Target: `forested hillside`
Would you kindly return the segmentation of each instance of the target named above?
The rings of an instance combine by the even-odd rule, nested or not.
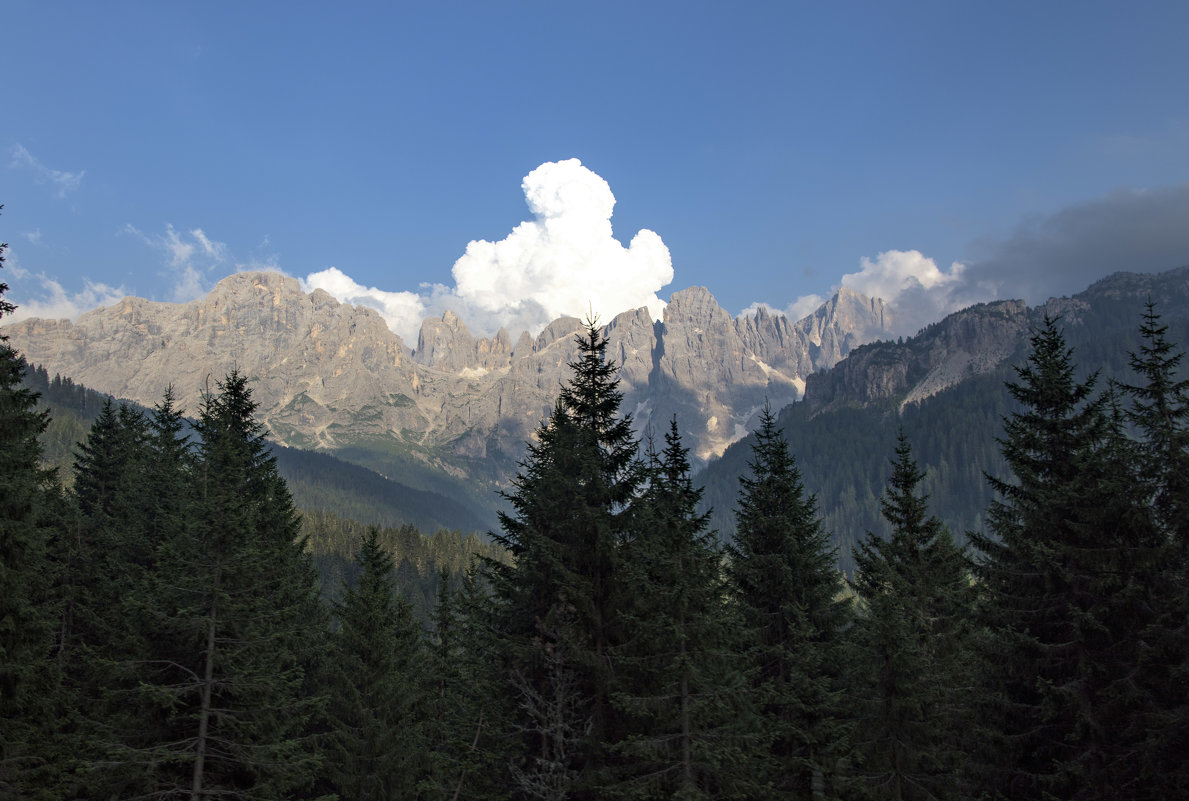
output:
[[[361,467],[328,456],[270,444],[267,448],[301,512],[301,534],[306,537],[324,590],[331,599],[339,596],[345,581],[352,584],[357,575],[355,560],[360,541],[371,525],[379,528],[377,543],[396,563],[396,584],[420,620],[427,620],[441,588],[442,570],[456,584],[476,558],[502,558],[502,549],[491,544],[486,533],[493,527],[461,505],[434,493],[411,489]],[[60,376],[49,377],[43,367],[28,367],[22,384],[39,395],[39,407],[49,412],[48,424],[41,437],[43,463],[55,469],[66,487],[73,484],[80,445],[86,442],[92,426],[114,400]],[[124,401],[128,420],[151,416],[151,411]],[[193,421],[182,419],[183,431],[193,433]],[[451,521],[452,529],[438,521]],[[108,411],[118,413],[119,403]]]
[[[24,362],[0,342],[0,577],[0,797],[27,798],[842,799],[1133,799],[1186,797],[1189,690],[1189,382],[1182,378],[1183,352],[1152,302],[1139,314],[1123,383],[1107,385],[1075,357],[1060,319],[1042,313],[1011,371],[1004,415],[989,421],[987,384],[956,385],[952,426],[966,435],[985,424],[997,446],[982,530],[973,532],[965,555],[937,513],[907,425],[878,454],[858,408],[833,408],[851,438],[832,445],[830,459],[878,460],[891,467],[878,492],[879,533],[856,535],[851,580],[837,571],[837,545],[781,418],[765,411],[731,502],[737,525],[726,549],[711,530],[676,419],[660,444],[642,448],[626,415],[606,335],[591,321],[549,420],[540,426],[509,492],[495,547],[454,531],[425,537],[411,527],[379,529],[313,511],[304,526],[258,420],[250,383],[232,370],[187,423],[168,391],[151,411],[104,401],[77,447],[69,489],[41,457],[49,416],[23,381]],[[59,381],[58,394],[91,397]]]
[[[926,474],[921,486],[932,498],[933,509],[962,543],[968,531],[984,531],[992,490],[985,476],[1001,475],[1007,470],[999,444],[1003,417],[1017,408],[1004,384],[1016,377],[1013,368],[1027,355],[1027,330],[1008,343],[985,343],[1013,354],[996,367],[916,401],[906,400],[915,386],[910,379],[901,391],[873,400],[841,393],[824,407],[808,397],[779,411],[778,418],[803,473],[808,490],[817,494],[825,526],[839,548],[840,564],[849,573],[853,568],[850,550],[868,531],[881,530],[878,498],[892,470],[888,457],[902,428]],[[1157,300],[1172,341],[1189,343],[1189,267],[1154,275],[1118,274],[1103,280],[1073,298],[1056,299],[1030,312],[1027,322],[1035,328],[1047,313],[1059,319],[1067,343],[1073,348],[1076,373],[1080,379],[1097,372],[1100,390],[1113,381],[1132,381],[1128,355],[1142,346],[1138,325],[1149,297]],[[739,477],[745,473],[753,440],[751,436],[732,446],[698,476],[706,486],[705,507],[712,511],[711,524],[728,541],[735,531],[733,508]],[[913,339],[863,345],[832,371],[846,370],[848,360],[878,365],[911,363],[928,329]]]
[[[410,525],[428,532],[448,528],[469,532],[488,531],[496,525],[483,506],[428,490],[414,488],[360,466],[331,456],[269,443],[269,449],[277,461],[279,471],[288,483],[299,509],[330,513],[363,523],[395,527]],[[40,395],[40,403],[50,414],[50,424],[42,438],[45,462],[59,468],[68,483],[76,444],[84,440],[89,427],[98,415],[108,397],[73,382],[71,378],[56,375],[51,378],[42,366],[34,366],[26,372],[24,384]],[[147,410],[135,403],[121,402],[143,412]]]

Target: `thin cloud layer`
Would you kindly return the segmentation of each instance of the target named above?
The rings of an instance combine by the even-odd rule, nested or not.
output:
[[[10,166],[17,168],[26,168],[32,170],[36,180],[40,183],[47,183],[55,187],[56,195],[61,198],[78,189],[85,175],[85,170],[74,172],[63,171],[50,168],[45,165],[28,151],[24,146],[17,144],[13,147]]]
[[[420,293],[387,291],[361,285],[334,267],[305,277],[305,286],[323,288],[341,301],[371,305],[383,314],[390,327],[410,344],[415,344],[422,318],[452,309],[475,334],[491,335],[500,327],[537,333],[551,321],[563,315],[583,317],[591,311],[604,321],[625,310],[645,307],[659,320],[665,304],[656,293],[673,279],[671,255],[658,234],[645,229],[638,232],[626,248],[614,237],[611,222],[615,199],[607,182],[575,159],[542,164],[527,175],[521,185],[533,219],[520,223],[501,242],[471,241],[452,269],[455,286],[423,285]]]
[[[67,292],[61,284],[42,273],[37,273],[21,268],[14,252],[10,249],[7,254],[9,271],[12,276],[21,280],[23,298],[11,315],[6,315],[1,324],[13,322],[29,318],[58,319],[74,319],[83,313],[98,307],[116,303],[129,294],[124,287],[113,287],[99,282],[85,281],[83,290],[73,293]]]
[[[165,232],[159,235],[148,235],[128,223],[122,232],[133,235],[165,257],[165,272],[171,276],[172,282],[170,301],[187,302],[204,296],[212,286],[209,275],[218,268],[221,272],[226,266],[228,250],[226,244],[210,239],[200,227],[178,233],[171,224],[167,224]]]

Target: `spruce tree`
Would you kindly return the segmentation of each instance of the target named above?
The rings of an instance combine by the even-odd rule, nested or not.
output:
[[[31,798],[53,797],[54,752],[48,729],[55,709],[53,665],[49,658],[59,608],[50,593],[56,567],[50,557],[62,513],[62,499],[55,472],[42,467],[39,437],[48,424],[48,413],[37,409],[38,396],[23,386],[26,363],[0,334],[0,733],[0,797]],[[0,321],[16,307],[4,298],[8,285],[0,281]],[[0,242],[0,268],[7,245]]]
[[[1131,400],[1128,417],[1141,434],[1142,473],[1150,483],[1158,519],[1171,543],[1184,552],[1189,552],[1189,378],[1179,377],[1184,352],[1167,339],[1167,325],[1162,324],[1154,302],[1148,299],[1140,328],[1142,342],[1139,353],[1130,353],[1130,366],[1142,383],[1121,387]],[[1183,554],[1177,561],[1185,561]]]
[[[168,733],[150,750],[156,769],[157,794],[162,797],[221,798],[247,797],[280,799],[298,797],[311,785],[317,762],[309,737],[311,721],[324,701],[305,681],[311,654],[320,654],[325,622],[316,593],[315,576],[290,495],[266,446],[246,377],[233,370],[219,386],[219,392],[204,397],[197,428],[199,439],[195,463],[193,503],[186,524],[168,536],[160,550],[162,629],[154,642],[153,661],[162,668],[145,694],[168,712]]]
[[[970,691],[969,626],[973,595],[963,555],[940,520],[928,512],[928,496],[918,492],[926,473],[919,469],[903,431],[899,433],[893,469],[880,504],[891,535],[884,538],[872,533],[854,551],[856,571],[853,583],[861,609],[851,636],[854,644],[853,689],[848,695],[855,714],[855,786],[858,796],[885,799],[943,799],[960,797],[960,769],[964,762],[965,700]]]
[[[1167,339],[1167,325],[1163,324],[1154,304],[1149,298],[1140,327],[1142,342],[1139,353],[1131,353],[1130,365],[1140,382],[1122,387],[1132,401],[1126,416],[1140,433],[1139,452],[1140,472],[1147,484],[1163,539],[1153,577],[1155,620],[1143,636],[1140,681],[1149,700],[1149,713],[1136,723],[1143,741],[1138,781],[1156,796],[1167,797],[1189,795],[1189,774],[1183,756],[1189,748],[1189,379],[1182,378],[1183,351]]]
[[[57,649],[64,690],[72,699],[62,711],[62,740],[72,740],[72,758],[86,766],[101,766],[80,772],[81,787],[94,794],[126,796],[137,794],[144,771],[117,755],[144,727],[132,698],[139,682],[138,671],[149,636],[140,617],[146,587],[153,568],[153,555],[144,535],[151,498],[145,491],[148,425],[142,414],[123,403],[118,407],[108,398],[75,456],[73,496],[77,510],[66,543],[59,587],[64,611]]]
[[[490,564],[499,629],[507,646],[505,669],[521,707],[516,722],[523,750],[514,778],[529,793],[547,794],[573,791],[574,797],[595,797],[607,768],[606,741],[613,736],[610,659],[618,613],[617,550],[628,529],[631,502],[641,485],[642,473],[629,416],[618,416],[621,399],[614,363],[606,359],[607,340],[592,320],[578,340],[579,358],[569,365],[573,376],[562,389],[550,420],[541,426],[508,496],[512,511],[501,516],[502,531],[495,539],[512,553],[512,565]]]
[[[431,668],[429,735],[432,761],[431,774],[423,795],[428,798],[456,801],[491,801],[508,796],[510,790],[506,777],[507,749],[504,734],[510,727],[507,683],[489,656],[499,651],[498,632],[490,625],[492,596],[479,571],[472,569],[453,587],[446,567],[441,570],[438,600],[433,612],[429,657]]]
[[[970,539],[981,554],[976,566],[985,597],[984,618],[990,632],[984,673],[989,692],[979,718],[990,725],[982,754],[991,756],[981,780],[1009,799],[1141,797],[1145,791],[1128,776],[1137,747],[1128,734],[1143,702],[1134,689],[1136,660],[1143,649],[1139,634],[1151,621],[1148,579],[1157,541],[1142,483],[1136,473],[1132,447],[1122,433],[1120,415],[1111,413],[1113,398],[1093,395],[1094,377],[1077,382],[1073,360],[1055,320],[1047,317],[1031,337],[1032,352],[1008,389],[1021,408],[1004,421],[1003,453],[1015,480],[991,478],[997,497],[987,515],[994,537],[973,532]]]
[[[378,529],[373,527],[362,541],[357,560],[361,572],[355,585],[346,587],[341,601],[335,604],[334,615],[338,623],[331,649],[334,668],[329,713],[331,732],[325,766],[330,786],[342,801],[363,801],[367,799],[400,799],[416,797],[419,781],[427,775],[426,712],[427,666],[420,628],[413,617],[410,604],[396,594],[393,558],[380,547]]]
[[[118,608],[129,648],[109,654],[109,676],[102,713],[107,716],[109,733],[91,775],[94,781],[107,778],[106,786],[124,796],[148,795],[161,788],[161,763],[169,761],[171,740],[177,733],[172,707],[174,696],[160,688],[174,681],[176,668],[191,658],[190,650],[167,635],[177,626],[170,603],[176,590],[175,579],[161,560],[170,552],[170,545],[188,538],[196,504],[193,455],[182,410],[175,406],[172,387],[167,387],[161,401],[150,411],[141,434],[143,442],[135,460],[133,513],[118,524],[136,532],[131,548],[124,547],[123,581]]]
[[[673,418],[661,454],[649,453],[649,485],[638,500],[630,538],[623,544],[623,583],[627,597],[622,611],[621,642],[614,654],[617,685],[616,704],[621,716],[621,739],[615,749],[622,758],[615,787],[617,797],[638,799],[717,798],[732,794],[741,771],[743,731],[748,724],[742,665],[734,652],[736,621],[728,604],[721,569],[721,553],[713,532],[708,530],[709,513],[697,511],[703,491],[692,484],[688,454]]]
[[[834,552],[822,527],[814,495],[807,494],[799,471],[769,407],[762,412],[749,464],[750,475],[741,476],[735,541],[730,549],[729,577],[748,640],[748,659],[754,675],[754,697],[767,743],[759,755],[757,775],[769,785],[762,795],[769,798],[807,798],[824,792],[833,793],[833,776],[848,735],[842,715],[840,638],[849,616]]]

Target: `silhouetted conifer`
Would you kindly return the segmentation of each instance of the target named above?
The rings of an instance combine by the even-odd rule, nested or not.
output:
[[[961,797],[960,771],[966,758],[966,704],[972,679],[968,635],[974,597],[963,556],[938,518],[929,514],[928,496],[917,493],[925,475],[918,467],[906,437],[900,432],[892,471],[880,505],[890,531],[886,538],[870,533],[854,552],[856,572],[853,584],[861,608],[851,635],[856,652],[851,669],[855,686],[847,699],[855,714],[855,792],[861,797],[877,799],[941,799]]]
[[[769,798],[807,798],[822,792],[833,793],[832,781],[848,738],[839,673],[842,667],[841,637],[849,615],[835,553],[821,524],[814,495],[807,494],[795,462],[770,409],[764,408],[755,437],[749,474],[740,478],[736,539],[730,550],[729,576],[748,639],[748,660],[753,674],[755,703],[767,744],[760,755],[758,775],[769,785],[762,795]]]

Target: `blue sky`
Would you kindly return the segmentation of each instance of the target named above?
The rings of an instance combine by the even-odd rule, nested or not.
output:
[[[1189,264],[1189,95],[1183,50],[1189,3],[893,3],[503,2],[397,4],[40,2],[5,0],[0,16],[5,55],[0,134],[0,238],[10,243],[9,299],[46,314],[69,314],[126,293],[164,300],[191,298],[234,270],[265,265],[398,314],[461,303],[473,328],[491,328],[501,315],[526,326],[577,296],[501,297],[464,286],[451,270],[473,240],[502,241],[533,216],[521,183],[538,165],[577,158],[592,174],[567,173],[597,194],[600,176],[614,194],[613,236],[623,247],[622,270],[642,270],[640,298],[701,283],[734,315],[757,302],[800,311],[841,283],[897,297],[914,321],[972,299],[1068,293],[1115,269],[1159,270]],[[559,233],[534,257],[473,256],[472,274],[528,270],[531,284],[599,271],[589,263],[555,259]],[[628,245],[641,228],[656,232],[671,257],[672,281],[654,257],[633,268]],[[571,215],[573,229],[605,223]]]

